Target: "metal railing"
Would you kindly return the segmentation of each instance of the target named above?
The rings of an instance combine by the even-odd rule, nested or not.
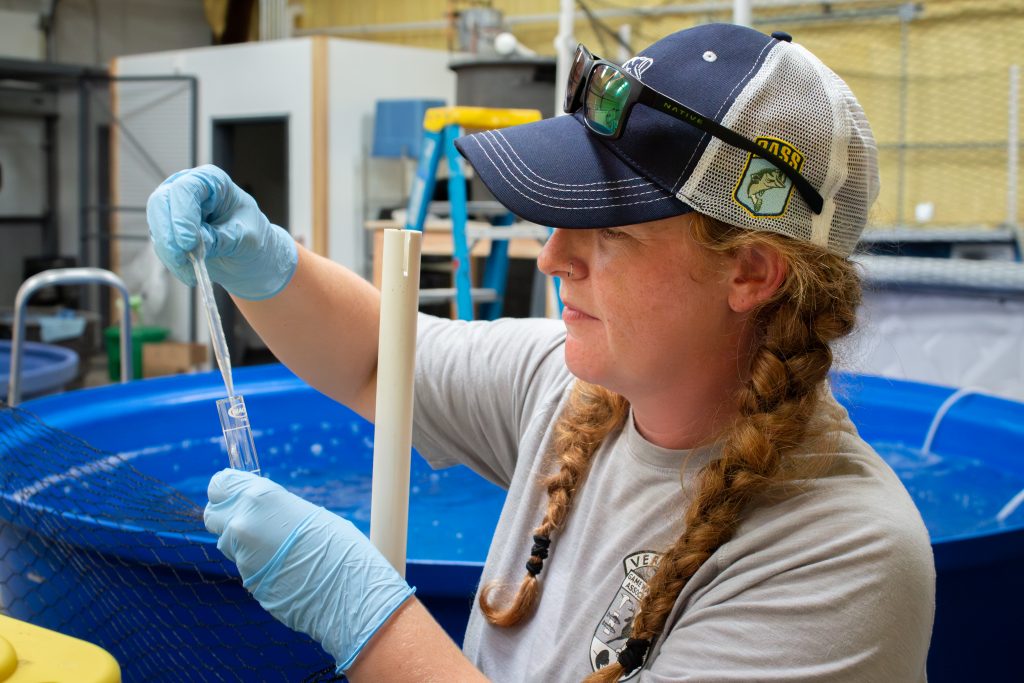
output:
[[[121,383],[132,380],[132,370],[130,305],[129,294],[126,286],[120,277],[110,271],[98,268],[68,268],[48,270],[37,274],[27,279],[18,290],[15,301],[8,395],[9,406],[16,406],[20,401],[20,379],[22,346],[25,333],[25,309],[30,298],[37,291],[48,286],[65,285],[105,284],[115,288],[121,293],[124,305],[120,328],[121,354]]]

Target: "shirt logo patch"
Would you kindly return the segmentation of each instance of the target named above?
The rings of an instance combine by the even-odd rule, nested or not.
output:
[[[616,659],[632,633],[633,622],[641,601],[648,591],[648,583],[656,570],[662,555],[653,551],[639,551],[626,557],[623,562],[624,577],[615,595],[595,631],[590,650],[590,660],[594,670],[600,669]],[[639,667],[630,676],[624,676],[619,680],[627,680],[636,676],[643,667]]]
[[[748,154],[744,168],[733,195],[734,200],[753,217],[774,217],[784,215],[793,192],[793,181],[772,162],[752,154]],[[804,160],[803,154],[790,144],[782,140],[768,137],[760,137],[755,140],[756,144],[779,157],[797,172],[801,171]]]

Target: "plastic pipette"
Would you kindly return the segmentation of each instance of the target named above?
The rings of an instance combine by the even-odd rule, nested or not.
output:
[[[205,245],[200,237],[196,251],[188,253],[193,265],[199,291],[203,302],[215,356],[229,397],[234,396],[230,359],[221,321],[214,296],[212,285],[205,263]]]
[[[260,467],[243,397],[234,393],[229,355],[221,321],[213,292],[212,284],[205,263],[205,245],[200,237],[197,249],[189,254],[196,275],[197,285],[201,293],[215,355],[227,392],[227,398],[218,400],[216,404],[231,468],[260,474]]]

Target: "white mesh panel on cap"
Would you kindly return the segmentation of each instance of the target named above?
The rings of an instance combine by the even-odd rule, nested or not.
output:
[[[879,193],[879,179],[876,143],[865,113],[847,84],[826,67],[815,59],[824,72],[824,77],[830,81],[844,104],[842,109],[846,123],[846,175],[834,192],[835,213],[831,225],[830,243],[835,243],[846,255],[852,252],[867,222],[869,212]]]
[[[769,53],[759,72],[751,79],[719,123],[752,140],[762,137],[783,140],[804,156],[800,172],[824,198],[823,212],[815,217],[794,186],[781,215],[757,215],[734,197],[746,169],[748,153],[712,138],[695,169],[676,195],[695,209],[724,222],[751,229],[772,231],[828,246],[829,250],[844,256],[851,253],[867,221],[867,213],[878,192],[876,146],[865,116],[846,84],[807,50],[798,45],[780,41]],[[782,190],[775,189],[773,199],[779,201]]]

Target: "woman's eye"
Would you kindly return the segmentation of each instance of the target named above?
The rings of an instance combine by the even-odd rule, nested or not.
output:
[[[601,230],[601,236],[605,239],[614,240],[621,239],[626,237],[626,233],[620,230],[612,228],[605,228]]]

